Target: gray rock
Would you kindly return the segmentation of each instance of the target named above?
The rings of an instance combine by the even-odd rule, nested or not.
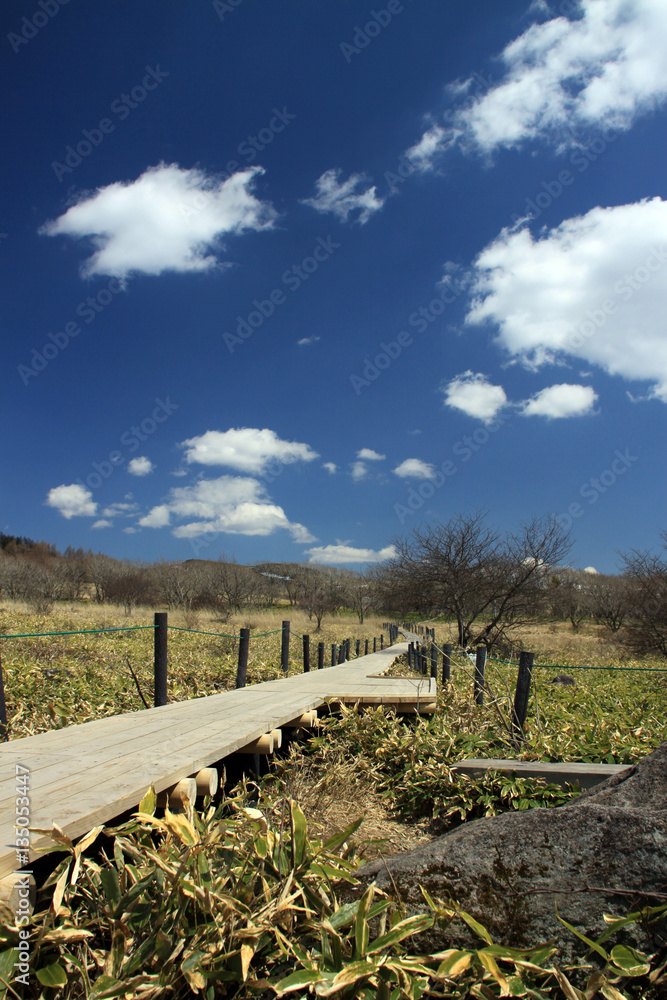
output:
[[[575,680],[570,675],[564,674],[560,674],[552,679],[552,684],[559,686],[575,686]]]
[[[365,865],[357,873],[364,885],[372,881],[389,893],[397,891],[410,912],[425,910],[421,885],[435,898],[454,900],[487,928],[496,942],[516,947],[529,947],[555,939],[563,960],[588,949],[558,921],[556,911],[583,934],[596,937],[606,929],[603,913],[623,915],[635,909],[667,902],[667,742],[652,754],[561,807],[533,809],[470,822],[416,850]],[[435,929],[422,936],[418,947],[431,950],[449,947],[479,947],[481,943],[460,919],[443,929]],[[634,926],[620,934],[618,941],[652,952],[667,944],[667,919],[651,925]]]

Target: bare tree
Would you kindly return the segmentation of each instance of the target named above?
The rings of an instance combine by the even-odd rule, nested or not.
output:
[[[597,621],[604,625],[611,633],[616,633],[623,627],[633,602],[633,585],[626,577],[597,574],[590,577],[589,589],[592,612]]]
[[[397,557],[378,569],[386,610],[415,611],[431,615],[449,615],[456,621],[459,645],[464,648],[481,645],[491,648],[512,631],[537,620],[547,606],[547,580],[552,568],[560,564],[569,550],[570,541],[554,517],[537,518],[525,525],[518,533],[502,535],[486,526],[486,512],[479,512],[469,515],[457,515],[445,524],[439,522],[416,530],[410,538],[396,539]]]
[[[569,620],[574,630],[578,631],[583,620],[592,615],[593,608],[588,575],[583,572],[568,568],[564,568],[551,576],[549,583],[550,589],[550,601],[552,613],[557,617]]]
[[[627,555],[622,555],[626,575],[631,584],[629,616],[624,629],[624,640],[633,652],[640,654],[657,653],[667,658],[667,559],[651,552],[633,551]],[[663,547],[667,550],[667,532],[662,532]]]

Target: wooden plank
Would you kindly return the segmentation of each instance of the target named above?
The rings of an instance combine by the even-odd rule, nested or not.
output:
[[[420,682],[418,695],[413,680],[380,675],[405,649],[403,643],[320,672],[279,679],[233,691],[106,718],[13,741],[0,747],[0,803],[1,809],[0,843],[7,845],[14,841],[13,803],[16,796],[15,763],[30,767],[31,826],[50,828],[54,819],[72,839],[136,806],[151,782],[160,792],[247,745],[252,740],[301,716],[343,696],[361,700],[414,703],[417,697],[426,708],[426,697],[436,694],[428,683]],[[0,876],[13,871],[16,856],[12,848],[0,846]],[[32,858],[36,857],[34,849],[52,843],[47,836],[32,834]],[[65,783],[69,792],[65,800],[61,792]]]

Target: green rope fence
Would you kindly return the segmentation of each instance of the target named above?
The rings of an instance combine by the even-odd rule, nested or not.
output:
[[[126,631],[150,629],[154,631],[155,625],[150,625],[146,626],[139,626],[81,630],[77,630],[39,633],[11,634],[0,635],[0,639],[7,639],[29,637],[54,636],[98,633]]]

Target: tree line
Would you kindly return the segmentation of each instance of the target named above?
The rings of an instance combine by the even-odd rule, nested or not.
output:
[[[496,652],[519,647],[521,629],[550,620],[568,621],[576,632],[584,622],[595,622],[638,655],[655,652],[667,657],[667,559],[661,554],[637,551],[621,555],[621,573],[609,575],[573,569],[566,563],[572,542],[554,517],[536,518],[514,532],[501,532],[490,525],[486,511],[475,511],[415,529],[410,536],[395,539],[396,557],[362,573],[310,564],[266,562],[248,566],[222,555],[216,560],[161,561],[147,564],[69,547],[62,555],[51,545],[16,536],[0,535],[0,598],[26,601],[36,612],[47,613],[57,601],[86,601],[122,606],[128,616],[137,606],[174,608],[192,616],[203,610],[213,611],[221,622],[246,609],[286,605],[304,610],[319,631],[325,617],[353,610],[362,625],[367,614],[376,613],[402,620],[414,617],[452,621],[459,645],[466,650],[481,645]],[[661,536],[667,552],[667,531]]]

